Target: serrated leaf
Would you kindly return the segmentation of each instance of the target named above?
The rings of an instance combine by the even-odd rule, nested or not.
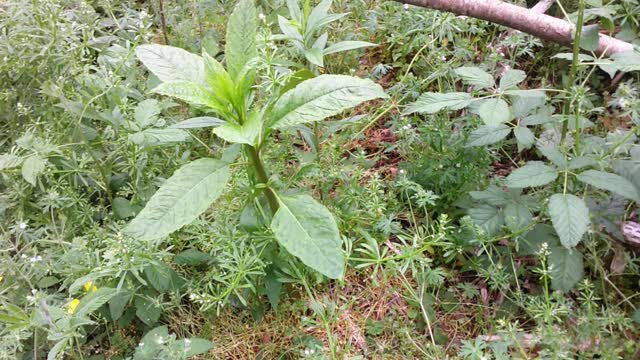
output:
[[[116,289],[104,287],[100,287],[95,291],[89,293],[82,298],[74,313],[75,317],[84,317],[95,311],[107,302],[116,295],[117,291]]]
[[[135,216],[136,213],[141,209],[136,206],[133,206],[129,200],[125,198],[119,197],[113,198],[112,207],[113,211],[117,218],[124,219]]]
[[[508,90],[517,87],[517,85],[525,80],[527,76],[524,71],[518,70],[510,69],[501,77],[500,82],[500,90]]]
[[[486,204],[482,204],[482,205],[469,209],[469,215],[475,224],[479,226],[486,231],[488,235],[493,235],[499,232],[501,228],[505,222],[504,217],[502,213],[499,208]]]
[[[537,146],[538,151],[546,158],[561,169],[565,169],[567,166],[567,162],[565,156],[558,150],[556,146],[552,145],[547,145],[540,143]]]
[[[508,202],[507,193],[500,188],[495,185],[490,185],[486,190],[482,191],[472,191],[469,193],[472,198],[477,201],[481,201],[486,202],[492,205],[499,206],[506,205]]]
[[[559,290],[565,293],[569,291],[582,279],[584,271],[583,258],[581,253],[576,249],[568,249],[558,246],[550,247],[549,263],[552,280],[552,288],[555,290]]]
[[[580,242],[590,223],[589,215],[589,211],[584,201],[572,194],[553,194],[549,200],[549,214],[551,218],[553,226],[557,233],[563,246],[569,249],[573,248]]]
[[[165,326],[160,326],[148,331],[145,335],[140,341],[141,346],[137,346],[134,355],[134,360],[149,360],[158,358],[158,353],[163,349],[162,343],[158,341],[161,338],[168,338],[168,328]]]
[[[111,318],[113,321],[118,320],[122,316],[127,305],[128,305],[132,295],[132,293],[126,290],[122,290],[116,293],[108,302]]]
[[[523,118],[528,115],[533,114],[537,110],[541,108],[545,105],[546,99],[543,97],[530,97],[514,96],[512,100],[512,110],[514,117],[519,118]],[[524,126],[526,124],[520,124]]]
[[[538,161],[531,161],[526,163],[526,165],[515,170],[506,178],[506,183],[509,188],[521,188],[541,186],[548,184],[555,180],[557,178],[558,174],[557,170]]]
[[[441,93],[428,92],[422,94],[417,101],[408,105],[404,113],[405,114],[419,113],[432,114],[444,109],[449,110],[460,110],[470,105],[473,100],[472,96],[470,94],[461,92]]]
[[[163,95],[177,98],[193,105],[198,105],[205,106],[216,109],[220,107],[215,99],[215,95],[205,87],[193,82],[185,81],[173,81],[169,82],[165,82],[154,88],[151,92]]]
[[[471,133],[468,139],[467,147],[476,146],[482,146],[494,144],[504,139],[509,135],[511,131],[510,127],[504,124],[500,124],[498,125],[486,125],[482,126],[475,130]]]
[[[124,230],[128,235],[141,240],[151,240],[166,236],[183,226],[193,221],[203,212],[220,196],[230,175],[228,163],[213,159],[206,158],[196,160],[182,167],[174,173],[153,196],[142,211],[127,226]]]
[[[8,153],[6,154],[1,154],[0,157],[0,170],[10,169],[13,168],[17,167],[22,163],[23,159],[23,158],[13,154]]]
[[[505,222],[508,228],[513,232],[521,230],[527,227],[533,220],[533,216],[526,206],[519,203],[509,203],[504,210],[504,214]]]
[[[386,98],[387,96],[379,85],[370,80],[355,77],[339,75],[323,75],[302,82],[293,89],[285,93],[274,105],[268,125],[273,128],[279,129],[311,122],[323,120],[324,118],[336,115],[363,102],[379,98]]]
[[[484,101],[478,110],[478,114],[486,125],[496,125],[508,122],[513,118],[508,104],[504,100],[497,98],[493,98]]]
[[[148,99],[139,103],[136,108],[134,114],[134,118],[137,125],[142,129],[154,124],[156,122],[161,111],[160,106],[158,101],[154,99]]]
[[[493,87],[495,83],[493,76],[489,74],[485,71],[479,68],[475,67],[461,67],[455,70],[455,72],[463,81],[467,83],[475,86],[481,89]]]
[[[353,50],[359,49],[367,47],[375,47],[378,45],[373,43],[362,41],[342,41],[329,46],[323,50],[323,55],[329,55],[335,53]]]
[[[215,117],[203,116],[205,117],[199,117],[191,118],[169,126],[169,128],[174,129],[192,129],[196,128],[217,127],[227,123],[223,120]]]
[[[232,79],[236,80],[241,71],[249,61],[257,56],[256,38],[257,34],[257,12],[253,0],[240,0],[235,7],[230,17],[227,25],[225,51],[225,59],[227,70]]]
[[[144,267],[144,273],[145,277],[148,281],[158,292],[163,293],[173,289],[172,283],[172,270],[167,266],[159,264],[153,263]]]
[[[518,126],[514,128],[514,134],[516,138],[518,147],[518,151],[522,151],[522,150],[531,148],[535,142],[535,136],[531,130],[526,127]]]
[[[45,159],[44,159],[38,155],[33,155],[26,158],[22,164],[21,172],[24,179],[26,181],[33,186],[36,186],[37,178],[45,169]]]
[[[626,179],[616,174],[593,170],[588,170],[577,175],[577,179],[580,181],[600,189],[607,190],[631,200],[636,201],[640,201],[640,196],[634,185]]]
[[[591,166],[595,166],[599,163],[596,160],[590,157],[584,156],[577,156],[579,157],[572,158],[569,163],[567,167],[569,169],[573,170]]]
[[[187,81],[196,83],[202,85],[206,84],[204,77],[204,66],[202,58],[197,55],[176,47],[154,44],[149,45],[141,45],[136,50],[136,55],[145,66],[163,82],[180,81]]]
[[[295,196],[283,196],[279,198],[280,206],[273,218],[271,224],[271,228],[278,243],[284,247],[288,252],[297,257],[306,265],[332,279],[337,279],[342,277],[345,265],[345,259],[341,249],[342,241],[335,220],[329,210],[308,195],[299,195]]]
[[[185,142],[191,140],[191,136],[186,132],[182,130],[169,128],[165,129],[150,128],[130,135],[128,136],[128,140],[132,143],[134,143],[142,147],[148,147],[168,144]]]
[[[627,52],[617,53],[610,56],[611,62],[610,67],[618,71],[625,72],[640,71],[640,54],[636,51],[629,51]]]

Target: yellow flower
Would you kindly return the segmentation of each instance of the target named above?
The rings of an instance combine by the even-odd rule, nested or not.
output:
[[[0,276],[0,281],[1,283],[4,278],[3,276]]]
[[[67,304],[68,310],[66,311],[70,314],[73,314],[80,303],[80,300],[78,299],[73,299],[72,301]]]
[[[84,288],[85,292],[94,292],[98,289],[97,288],[93,283],[93,282],[90,281],[84,284]]]

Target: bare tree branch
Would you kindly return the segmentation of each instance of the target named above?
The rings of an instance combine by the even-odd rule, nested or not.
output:
[[[574,26],[566,21],[498,0],[395,0],[403,3],[450,12],[460,15],[468,16],[488,21],[505,26],[527,33],[545,40],[568,46],[573,43],[572,34]],[[633,45],[600,33],[599,46],[595,53],[607,55],[633,50]]]

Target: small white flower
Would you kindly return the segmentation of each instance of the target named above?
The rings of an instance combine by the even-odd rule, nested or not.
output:
[[[461,164],[460,163],[456,163],[455,167],[456,165],[456,168],[460,168],[461,166]]]
[[[260,20],[265,21],[266,17],[265,14],[262,13],[261,12],[258,16]]]
[[[443,61],[447,61],[447,60],[446,56],[442,56],[441,59]]]
[[[32,289],[31,291],[33,296],[34,295],[35,296],[37,294],[38,290],[37,289]]]
[[[405,170],[404,169],[400,169],[402,170],[399,170],[399,174],[404,175],[405,174]]]
[[[408,10],[409,8],[409,4],[404,3],[406,4],[403,5],[404,9],[404,10]]]
[[[27,224],[25,222],[21,222],[18,226],[20,230],[25,230],[27,228]]]
[[[140,342],[142,343],[139,343],[139,347],[143,347],[144,346],[144,342]]]

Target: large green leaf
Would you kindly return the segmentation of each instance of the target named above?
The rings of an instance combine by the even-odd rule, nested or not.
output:
[[[418,113],[432,114],[444,109],[451,110],[459,110],[468,106],[473,100],[472,95],[462,92],[440,93],[428,92],[423,94],[413,103],[409,104],[404,112],[405,114]]]
[[[584,270],[582,254],[576,249],[568,249],[558,246],[550,246],[549,264],[551,267],[552,286],[554,290],[559,290],[563,292],[567,292],[573,288],[578,281],[582,279]]]
[[[204,66],[202,58],[197,55],[176,47],[155,44],[139,46],[136,50],[136,54],[145,66],[163,82],[178,81],[188,81],[203,85],[206,85],[204,74]]]
[[[345,259],[341,249],[342,243],[337,225],[333,216],[325,207],[308,195],[298,195],[296,196],[284,196],[279,198],[280,206],[272,220],[271,227],[276,239],[285,249],[298,258],[306,265],[334,280],[342,277],[345,265]]]
[[[558,174],[557,170],[539,161],[529,161],[526,165],[515,170],[507,177],[506,182],[507,186],[513,188],[522,188],[540,186],[545,185],[553,181],[557,178]]]
[[[518,151],[521,151],[525,149],[531,148],[535,141],[535,136],[531,130],[525,127],[521,126],[516,126],[513,131],[517,141]]]
[[[508,228],[513,232],[518,231],[530,225],[533,220],[533,216],[526,206],[520,203],[509,203],[504,210],[504,214],[505,222]]]
[[[219,197],[230,175],[228,163],[213,159],[206,158],[196,160],[182,167],[174,173],[153,196],[142,211],[128,225],[124,230],[130,236],[143,240],[149,240],[163,237],[196,219],[204,211]]]
[[[506,90],[516,88],[518,84],[525,80],[527,75],[524,71],[518,70],[510,69],[501,77],[500,82],[500,90]]]
[[[600,171],[592,170],[588,170],[576,176],[578,180],[593,186],[597,188],[613,192],[626,198],[636,201],[640,201],[640,196],[633,183],[618,175]]]
[[[260,118],[257,113],[252,113],[244,124],[240,125],[232,123],[227,123],[214,129],[213,132],[220,137],[225,140],[232,143],[238,143],[242,144],[255,145],[260,134],[261,128]]]
[[[549,212],[552,223],[558,235],[563,246],[570,249],[574,247],[581,241],[582,237],[587,230],[590,222],[589,215],[589,211],[584,201],[572,194],[553,194],[549,200]]]
[[[336,115],[363,102],[374,99],[387,97],[382,88],[371,80],[348,76],[338,75],[324,75],[301,82],[293,89],[285,93],[275,104],[268,125],[273,128],[279,129],[310,122],[319,121],[327,117]]]
[[[487,125],[496,125],[508,122],[510,120],[513,118],[508,104],[504,100],[497,98],[493,98],[491,99],[485,100],[479,108],[478,113],[483,121]]]
[[[504,216],[501,211],[500,208],[486,204],[482,204],[469,210],[469,215],[475,224],[479,226],[485,230],[489,235],[493,235],[499,232],[499,231],[504,224],[505,220]]]
[[[455,72],[463,81],[467,83],[475,86],[479,88],[489,88],[494,86],[495,82],[492,76],[485,71],[479,68],[475,67],[461,67],[455,70]]]
[[[193,105],[207,106],[215,109],[219,108],[218,102],[217,102],[213,93],[205,87],[193,82],[187,81],[169,81],[161,84],[152,90],[152,92],[163,95],[177,98]]]
[[[36,186],[37,177],[45,170],[45,159],[38,155],[33,155],[25,159],[22,165],[21,172],[23,177],[27,182],[33,186]]]
[[[192,137],[186,131],[171,128],[163,129],[151,128],[133,134],[128,137],[129,141],[143,147],[155,146],[173,143],[177,143],[189,141]]]
[[[245,65],[252,59],[257,56],[256,40],[257,30],[257,12],[253,0],[240,0],[235,7],[229,19],[227,26],[225,50],[225,60],[227,69],[232,79],[236,79]]]
[[[497,125],[486,125],[482,126],[475,130],[471,133],[468,139],[467,147],[477,146],[481,146],[490,145],[498,142],[502,140],[509,135],[511,131],[510,127],[504,124]]]
[[[205,117],[196,117],[188,119],[172,125],[168,128],[177,129],[190,129],[212,127],[217,127],[227,123],[223,120],[215,117],[203,116]]]

